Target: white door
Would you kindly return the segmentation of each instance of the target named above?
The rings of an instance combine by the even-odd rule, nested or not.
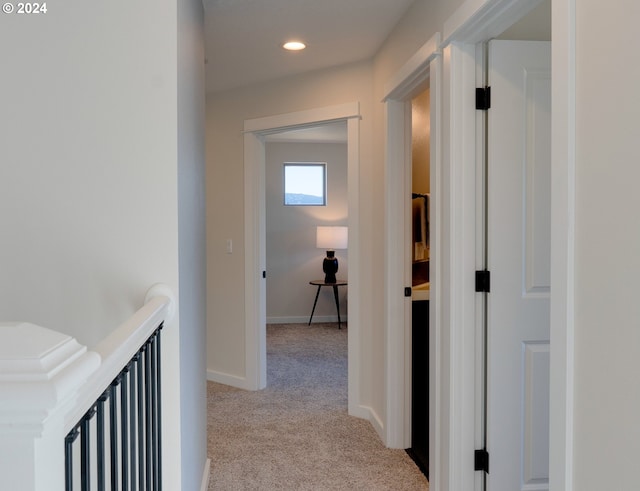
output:
[[[489,491],[548,490],[549,422],[549,333],[550,245],[551,69],[550,42],[491,41],[489,45],[489,85],[491,89],[491,107],[488,112],[487,265],[492,276],[487,306],[487,449],[489,455],[489,473],[486,478]]]

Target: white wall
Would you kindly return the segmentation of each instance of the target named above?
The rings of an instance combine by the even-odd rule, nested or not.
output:
[[[163,0],[152,6],[115,1],[93,2],[70,0],[49,5],[47,14],[33,15],[2,14],[0,45],[10,47],[2,56],[0,136],[0,224],[0,320],[25,320],[70,334],[91,347],[141,306],[148,287],[157,282],[167,283],[178,294],[177,73],[177,1]],[[165,488],[181,489],[179,321],[174,319],[163,332],[164,460]],[[187,101],[181,100],[181,114],[187,115]],[[180,155],[186,155],[186,139]]]
[[[640,391],[637,379],[640,356],[638,287],[640,233],[635,212],[640,206],[636,185],[640,177],[636,122],[640,101],[635,95],[640,79],[640,70],[634,61],[636,56],[635,21],[639,15],[639,4],[633,0],[623,0],[609,9],[594,0],[579,0],[577,12],[577,134],[576,273],[575,414],[574,427],[575,451],[574,490],[637,488],[635,465],[640,456]],[[208,364],[241,374],[243,369],[242,254],[222,258],[225,237],[242,237],[242,119],[343,102],[346,92],[367,96],[354,87],[345,91],[334,85],[333,90],[323,93],[316,84],[310,92],[296,85],[294,79],[280,84],[249,90],[213,95],[208,98],[207,142],[217,153],[207,153],[209,258],[216,258],[216,265],[209,265],[210,332]],[[374,78],[363,77],[361,90],[373,81],[370,106],[365,107],[363,150],[363,203],[373,205],[373,196],[383,196],[382,172],[384,116],[380,102],[384,86],[392,74],[435,32],[462,2],[443,0],[417,0],[376,56],[373,66]],[[371,370],[362,385],[363,397],[384,416],[384,388],[372,381],[382,380],[380,368],[384,353],[384,331],[379,319],[382,289],[367,288],[362,297],[371,310],[364,322],[368,338],[361,347]],[[369,265],[381,257],[382,235],[372,224],[370,214],[363,225],[363,238],[369,245],[364,262]]]
[[[202,2],[198,0],[178,1],[178,130],[178,203],[180,326],[180,378],[182,458],[182,484],[180,489],[186,491],[200,491],[207,456],[206,349],[206,299],[205,200],[205,143],[204,138],[205,96],[204,55],[204,15]]]
[[[574,468],[575,490],[618,489],[634,489],[638,488],[637,465],[640,458],[640,385],[637,380],[640,369],[640,309],[638,279],[640,272],[640,225],[637,211],[640,207],[640,195],[636,189],[640,178],[638,132],[640,69],[637,63],[636,21],[640,16],[640,5],[632,0],[624,0],[607,9],[594,0],[579,0],[577,9],[576,38],[576,119],[577,123],[576,150],[575,375],[575,464]]]
[[[361,226],[368,238],[371,234],[374,210],[371,204],[376,199],[371,190],[375,172],[371,167],[371,64],[364,62],[241,89],[207,95],[207,278],[208,370],[243,378],[245,365],[244,312],[244,222],[243,135],[244,120],[358,101],[362,116],[360,140],[361,171],[360,180],[361,206]],[[372,323],[372,310],[365,309],[362,321],[365,343]],[[372,260],[369,245],[362,251],[361,259],[368,269]],[[362,296],[366,299],[371,297],[372,282],[365,280]],[[233,239],[233,254],[226,254],[226,239]],[[371,360],[361,360],[366,366],[361,372],[367,373]],[[369,394],[365,392],[363,398],[368,398]],[[365,307],[371,304],[366,300]]]
[[[348,212],[347,195],[347,143],[274,143],[266,143],[266,253],[267,275],[267,322],[308,322],[317,288],[308,284],[310,280],[323,279],[322,262],[327,252],[316,248],[316,226],[321,225],[347,225]],[[327,166],[327,206],[283,206],[283,162],[325,162]],[[322,288],[314,314],[313,322],[337,320],[335,303],[332,288]],[[336,250],[339,263],[338,279],[348,279],[347,250]],[[347,306],[347,287],[339,287],[341,320],[346,320]]]
[[[386,117],[382,100],[385,95],[385,88],[401,67],[437,32],[441,32],[444,23],[463,2],[459,0],[416,0],[398,23],[374,58],[374,112],[373,167],[378,170],[375,183],[375,192],[379,197],[385,194],[384,170],[386,125]],[[378,361],[371,369],[371,383],[376,380],[384,380],[386,327],[383,322],[386,315],[382,310],[386,301],[382,284],[371,298],[372,305],[377,305],[376,320],[370,342],[371,357]],[[383,420],[387,420],[386,403],[386,387],[376,383],[372,389],[372,405]],[[374,254],[378,261],[383,261],[384,227],[376,227],[371,236],[367,238],[375,249]],[[446,250],[438,259],[446,262]],[[403,165],[398,161],[397,166]],[[403,295],[399,290],[398,295]]]
[[[400,67],[436,32],[442,29],[443,23],[463,0],[416,0],[395,28],[372,61],[330,69],[240,89],[207,94],[207,206],[208,370],[244,378],[244,303],[243,142],[243,120],[356,101],[361,103],[360,167],[361,249],[358,253],[362,271],[360,296],[363,307],[361,326],[360,404],[371,408],[383,426],[386,419],[385,378],[384,271],[379,266],[384,260],[384,165],[384,108],[381,102],[385,85]],[[234,254],[225,253],[226,239],[234,240]]]
[[[430,192],[430,91],[427,89],[412,100],[412,145],[411,149],[412,155],[412,192],[422,194]]]

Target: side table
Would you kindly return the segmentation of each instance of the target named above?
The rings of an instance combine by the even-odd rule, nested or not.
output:
[[[339,329],[341,329],[341,323],[339,303],[338,286],[345,286],[348,284],[347,281],[338,280],[333,283],[328,283],[323,280],[314,280],[309,282],[310,284],[318,287],[315,298],[311,315],[309,321],[308,325],[310,325],[312,320],[321,288],[325,286],[332,287],[338,316]]]

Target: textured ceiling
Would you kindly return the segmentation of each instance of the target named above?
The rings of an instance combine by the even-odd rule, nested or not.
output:
[[[263,82],[314,70],[370,59],[376,52],[413,0],[204,0],[205,14],[205,46],[207,62],[207,90],[213,92]],[[296,37],[307,44],[307,49],[300,52],[287,52],[280,47],[283,42]]]

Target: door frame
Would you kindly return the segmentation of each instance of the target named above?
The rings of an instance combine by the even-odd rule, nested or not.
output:
[[[551,316],[550,463],[550,487],[569,491],[573,489],[573,395],[574,297],[575,161],[575,30],[576,9],[575,0],[553,0],[552,5],[552,127],[552,153]],[[449,131],[449,147],[452,158],[449,162],[452,174],[459,168],[471,172],[469,160],[465,162],[465,155],[471,155],[476,147],[474,132],[461,131],[477,117],[472,105],[460,103],[474,87],[475,76],[471,60],[474,47],[498,34],[539,3],[528,0],[467,0],[445,24],[443,33],[444,73],[443,91],[450,92],[450,105],[443,107],[451,119],[444,132]],[[446,475],[449,489],[469,489],[466,478],[455,471],[469,468],[470,456],[464,461],[465,452],[464,441],[471,440],[464,427],[473,423],[465,419],[458,427],[454,424],[450,430],[453,437],[447,450],[453,458]],[[455,385],[456,373],[463,379],[471,376],[462,370],[457,370],[455,360],[461,348],[452,343],[450,358],[452,404],[465,399],[464,384]],[[471,300],[464,301],[464,292],[455,287],[455,275],[451,278],[454,297],[462,301],[461,307],[471,308]],[[471,326],[451,324],[452,335],[471,336]],[[460,238],[455,233],[451,236],[453,251]]]
[[[410,250],[408,244],[411,234],[410,214],[411,178],[412,161],[411,156],[411,100],[429,84],[431,105],[430,114],[431,123],[430,144],[431,229],[435,239],[431,244],[432,255],[437,259],[430,263],[430,278],[438,278],[440,270],[438,261],[440,213],[440,167],[437,163],[440,158],[439,132],[440,128],[440,33],[436,33],[399,69],[386,86],[384,98],[387,149],[385,159],[385,186],[387,199],[385,240],[386,250],[385,312],[386,326],[386,396],[387,424],[385,428],[385,444],[393,448],[407,448],[411,446],[411,334],[412,327],[411,298],[403,295],[405,287],[411,286],[410,271],[407,267]],[[439,330],[437,326],[430,340],[430,358],[435,364],[431,370],[430,390],[435,392],[433,397],[430,393],[430,402],[437,400],[438,350],[435,350],[435,340],[439,338]],[[435,307],[430,309],[430,325],[439,326],[437,319],[440,309]],[[438,297],[436,291],[431,290],[431,306],[435,305]],[[437,427],[434,434],[439,439]],[[430,406],[430,413],[436,409]]]
[[[245,267],[245,364],[246,389],[258,390],[266,387],[266,280],[263,274],[266,270],[265,164],[265,136],[284,131],[343,121],[347,123],[348,207],[349,245],[347,252],[349,267],[349,288],[347,294],[349,309],[348,354],[348,398],[349,414],[366,418],[369,414],[360,404],[359,398],[360,374],[360,314],[361,304],[359,296],[360,271],[359,192],[359,129],[361,116],[358,102],[342,104],[246,120],[244,124],[244,195]]]
[[[431,347],[430,370],[435,370],[436,380],[431,384],[430,398],[438,397],[435,408],[430,408],[430,478],[433,489],[448,490],[480,489],[481,480],[473,468],[473,449],[477,444],[477,387],[475,355],[477,351],[476,320],[476,296],[473,292],[473,273],[476,260],[476,199],[464,197],[476,194],[477,117],[473,99],[476,83],[476,47],[507,28],[538,3],[530,0],[466,0],[444,24],[442,42],[435,49],[441,52],[441,84],[438,95],[440,156],[432,162],[432,172],[439,173],[440,193],[433,206],[440,209],[439,230],[440,271],[435,271],[431,293],[436,317]],[[553,0],[552,5],[552,126],[552,156],[551,311],[550,484],[552,488],[573,490],[573,458],[574,317],[575,203],[575,44],[576,0]],[[399,333],[392,328],[405,311],[398,303],[396,288],[403,283],[398,273],[397,258],[387,251],[387,341],[387,410],[387,444],[406,438],[406,408],[392,403],[394,396],[406,406],[403,372],[406,378],[406,348]],[[406,135],[390,122],[400,120],[401,108],[392,104],[387,106],[387,172],[392,168],[390,162],[401,160]],[[388,174],[387,241],[401,220],[402,206],[398,200],[403,178]]]

